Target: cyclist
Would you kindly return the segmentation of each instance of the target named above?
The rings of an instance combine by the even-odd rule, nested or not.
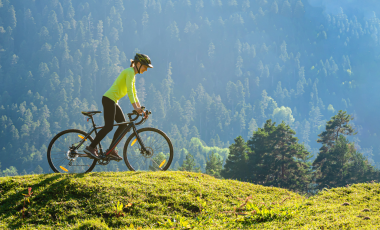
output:
[[[144,54],[136,53],[134,60],[130,59],[131,63],[130,68],[124,69],[117,78],[109,90],[103,95],[102,100],[104,115],[104,119],[105,125],[97,134],[93,142],[85,148],[84,152],[88,154],[91,158],[99,159],[98,153],[96,147],[99,143],[113,128],[114,119],[117,123],[126,122],[122,108],[118,105],[118,101],[127,94],[134,109],[141,115],[143,113],[145,117],[147,115],[141,107],[136,93],[135,84],[135,74],[139,73],[140,74],[144,73],[149,68],[153,68],[150,58]],[[117,150],[113,149],[109,154],[111,160],[121,160],[122,158],[118,154]],[[114,134],[112,144],[122,132],[127,125],[120,125]]]

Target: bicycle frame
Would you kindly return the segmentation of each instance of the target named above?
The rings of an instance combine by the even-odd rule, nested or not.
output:
[[[110,147],[106,153],[104,155],[100,141],[99,143],[99,149],[101,154],[101,158],[104,158],[109,155],[109,154],[117,145],[129,131],[132,127],[133,129],[134,134],[135,133],[137,140],[142,148],[143,151],[147,151],[142,141],[137,132],[137,130],[135,124],[131,121],[127,122],[117,123],[112,126],[117,126],[129,124],[127,126],[115,141],[114,143],[111,143]],[[94,131],[97,136],[98,132],[95,130],[103,128],[105,126],[99,126],[97,127],[91,115],[88,119],[92,120],[93,127],[91,130],[82,140],[75,148],[77,150]]]

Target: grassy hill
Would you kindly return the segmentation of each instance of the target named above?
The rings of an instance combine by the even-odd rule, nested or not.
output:
[[[200,173],[178,172],[108,172],[71,175],[57,174],[33,175],[0,178],[0,229],[147,229],[155,228],[196,229],[342,229],[374,229],[380,227],[379,206],[380,185],[376,183],[358,184],[342,188],[326,190],[313,197],[308,198],[284,189],[257,185],[230,180],[220,180]],[[30,203],[26,200],[26,208],[23,219],[24,194],[28,194],[28,187],[32,187]],[[125,204],[118,217],[115,211],[115,205],[118,201]]]

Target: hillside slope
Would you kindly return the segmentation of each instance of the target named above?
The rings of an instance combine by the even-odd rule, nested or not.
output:
[[[70,229],[83,229],[93,225],[97,229],[130,228],[132,223],[134,228],[141,227],[145,229],[155,228],[198,229],[256,229],[290,229],[351,228],[372,229],[380,227],[379,209],[380,185],[376,183],[364,184],[358,184],[346,187],[326,190],[313,197],[307,198],[296,193],[283,189],[230,180],[220,180],[200,173],[178,172],[115,172],[78,174],[71,175],[55,174],[33,175],[0,178],[0,228],[21,229],[49,229],[53,228]],[[23,194],[28,193],[28,187],[32,187],[32,193],[29,204],[26,200],[27,210],[23,221],[21,212],[24,202]],[[130,206],[124,208],[118,218],[115,213],[115,203],[119,201]]]

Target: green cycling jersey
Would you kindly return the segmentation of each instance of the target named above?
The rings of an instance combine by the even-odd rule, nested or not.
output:
[[[109,98],[118,104],[118,101],[127,94],[130,100],[131,104],[135,103],[139,103],[135,87],[135,74],[134,69],[135,68],[131,67],[130,68],[124,69],[117,78],[111,87],[103,96],[105,96]]]

